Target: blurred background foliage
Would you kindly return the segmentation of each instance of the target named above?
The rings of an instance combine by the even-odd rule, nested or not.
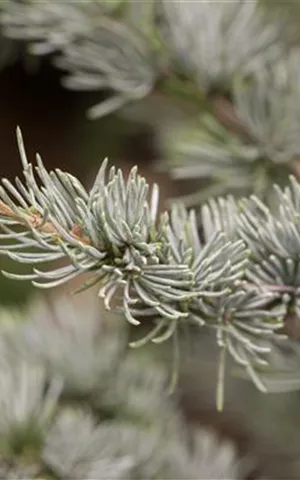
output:
[[[199,185],[207,186],[207,179],[183,178],[178,182],[168,162],[170,154],[175,165],[174,152],[175,142],[184,138],[184,148],[175,150],[181,161],[189,154],[185,149],[198,134],[199,112],[207,111],[206,98],[203,92],[195,91],[184,75],[178,77],[176,82],[162,82],[161,88],[154,89],[148,96],[118,111],[91,121],[86,115],[86,110],[92,105],[107,98],[107,91],[78,92],[64,88],[61,81],[66,74],[53,66],[52,54],[36,57],[28,52],[26,41],[1,38],[0,49],[0,61],[2,68],[0,72],[0,177],[12,178],[20,173],[20,162],[17,150],[15,132],[16,125],[21,126],[30,159],[39,151],[48,169],[58,167],[71,172],[80,178],[86,186],[91,183],[103,158],[108,157],[111,163],[121,166],[126,172],[136,163],[149,182],[157,181],[162,195],[161,208],[165,207],[168,199],[196,192],[194,197],[188,197],[191,204],[199,200]],[[300,417],[298,392],[264,395],[256,391],[250,383],[233,375],[227,379],[225,413],[221,415],[215,413],[215,363],[216,353],[210,338],[192,330],[182,340],[182,366],[178,395],[188,423],[213,426],[223,436],[232,438],[241,452],[249,452],[258,459],[266,478],[300,478]],[[29,283],[15,282],[0,276],[0,301],[2,305],[24,307],[32,297],[33,289]],[[300,2],[263,0],[262,6],[270,17],[274,12],[288,15],[291,29],[300,33]],[[245,178],[245,171],[241,169],[241,176],[236,176],[236,170],[229,171],[230,181],[227,191],[237,186],[243,194],[249,190],[240,180]],[[151,14],[151,10],[141,10],[140,4],[133,2],[131,13],[134,22]],[[272,165],[270,179],[282,179],[285,174],[285,165]],[[122,15],[122,2],[97,2],[114,11],[115,16]],[[155,347],[154,354],[160,354],[162,358],[169,360],[169,350]],[[0,269],[10,270],[9,260],[0,257]],[[224,189],[217,186],[210,194],[224,193]],[[14,265],[14,270],[25,271],[26,266]],[[221,153],[227,152],[221,139]],[[238,161],[242,152],[237,145]],[[300,97],[296,108],[300,111]],[[242,150],[246,157],[251,153]],[[224,83],[223,88],[226,93],[227,87]]]

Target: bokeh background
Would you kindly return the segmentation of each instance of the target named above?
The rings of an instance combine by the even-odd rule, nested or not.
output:
[[[33,160],[36,152],[40,153],[47,168],[59,168],[70,172],[79,177],[86,186],[90,185],[103,159],[109,157],[110,162],[128,172],[133,165],[138,165],[140,172],[146,176],[149,182],[159,182],[161,196],[161,208],[165,208],[167,199],[177,194],[179,186],[173,183],[168,172],[161,172],[158,166],[164,157],[164,150],[159,133],[160,127],[164,122],[175,122],[189,117],[189,109],[157,93],[133,107],[97,120],[90,121],[86,116],[86,109],[101,98],[104,93],[89,93],[69,91],[61,86],[62,73],[52,65],[51,57],[36,58],[28,55],[23,44],[19,42],[10,59],[0,72],[0,176],[11,179],[20,174],[20,161],[17,149],[15,130],[17,125],[21,126],[29,159]],[[187,421],[191,423],[213,425],[221,435],[232,438],[242,452],[249,451],[259,459],[259,465],[269,478],[300,478],[300,396],[298,392],[269,395],[260,394],[250,382],[228,374],[226,385],[226,400],[223,414],[217,414],[215,410],[216,359],[217,353],[212,340],[208,334],[194,332],[182,341],[182,374],[178,392]],[[3,306],[24,306],[34,293],[29,283],[12,281],[0,276],[0,302]],[[300,23],[300,11],[299,2],[268,1],[268,8],[288,8],[295,21]],[[10,270],[11,264],[8,259],[0,256],[0,269]],[[169,359],[168,347],[155,348],[164,358]],[[13,271],[25,271],[26,267],[14,264]]]

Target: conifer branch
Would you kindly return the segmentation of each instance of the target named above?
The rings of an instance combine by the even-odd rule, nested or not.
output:
[[[18,262],[31,264],[50,263],[50,269],[46,270],[35,267],[28,276],[5,273],[9,278],[31,280],[35,286],[42,288],[56,287],[88,272],[93,276],[81,289],[99,283],[99,296],[103,298],[105,307],[110,310],[113,297],[131,325],[138,326],[149,318],[155,318],[153,329],[144,337],[131,345],[137,347],[151,341],[157,344],[173,338],[175,349],[178,329],[189,321],[216,330],[216,342],[222,350],[226,336],[226,348],[237,363],[243,366],[260,389],[266,391],[257,374],[257,367],[267,366],[272,342],[282,329],[291,300],[298,309],[298,276],[290,277],[297,264],[298,234],[291,218],[297,218],[300,201],[300,188],[295,179],[291,180],[291,189],[283,193],[275,186],[276,194],[281,202],[278,219],[255,197],[243,200],[241,208],[232,198],[212,201],[202,209],[203,239],[199,236],[196,213],[176,204],[170,212],[158,217],[158,188],[154,185],[151,196],[145,180],[133,168],[126,182],[121,171],[117,171],[112,167],[106,177],[107,160],[102,164],[93,187],[88,193],[76,178],[59,170],[47,172],[38,155],[35,179],[33,164],[28,163],[21,134],[18,129],[18,142],[23,166],[24,184],[17,177],[15,185],[4,179],[0,190],[1,204],[0,224],[3,230],[1,252]],[[53,260],[66,259],[70,263],[62,267],[54,267]],[[15,231],[14,226],[22,227],[22,231]],[[284,255],[284,259],[277,259],[277,255]]]

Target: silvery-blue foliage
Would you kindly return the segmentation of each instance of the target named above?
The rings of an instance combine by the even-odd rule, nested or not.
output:
[[[260,391],[288,391],[299,387],[299,349],[282,334],[291,316],[300,317],[299,228],[300,187],[293,176],[287,189],[274,188],[273,210],[254,195],[239,202],[232,198],[211,199],[199,213],[176,204],[169,213],[158,216],[158,186],[151,189],[134,167],[127,178],[104,161],[92,189],[88,192],[75,177],[58,169],[49,173],[38,155],[36,165],[28,162],[20,132],[17,132],[24,177],[13,182],[3,178],[0,196],[1,253],[18,262],[34,265],[32,273],[23,277],[41,288],[53,288],[88,274],[83,290],[95,284],[107,310],[116,307],[133,326],[149,323],[149,333],[131,343],[133,347],[173,340],[175,362],[179,363],[178,332],[190,322],[214,330],[220,353],[217,392],[218,407],[222,408],[226,352],[247,372]],[[229,91],[233,103],[226,103],[238,131],[231,132],[218,120],[217,109],[201,117],[199,125],[175,141],[175,178],[211,180],[210,196],[228,192],[252,191],[265,198],[275,175],[293,168],[299,153],[299,114],[296,100],[299,96],[299,53],[296,48],[283,58],[288,34],[284,19],[271,22],[258,0],[229,2],[152,1],[136,6],[133,1],[55,2],[46,1],[6,2],[1,20],[5,36],[28,41],[34,54],[60,53],[54,63],[68,72],[63,83],[69,88],[81,90],[110,90],[110,97],[90,110],[91,117],[102,116],[150,94],[162,79],[182,72],[190,78],[194,97],[203,92],[206,101],[215,100],[215,89]],[[180,439],[181,417],[166,396],[166,375],[155,365],[126,354],[124,332],[107,335],[95,312],[81,312],[61,299],[51,311],[40,302],[30,314],[30,320],[15,328],[10,320],[0,331],[0,478],[36,478],[49,473],[57,478],[150,479],[239,478],[247,473],[248,461],[239,461],[235,448],[204,429]],[[208,195],[204,188],[201,197],[198,193],[187,196],[186,205],[195,205]],[[5,273],[13,280],[22,276]],[[135,27],[139,16],[142,26]]]
[[[241,0],[233,2],[206,2],[151,0],[138,4],[133,0],[106,2],[93,1],[89,2],[53,2],[45,0],[37,3],[33,0],[22,2],[11,0],[5,3],[1,19],[4,35],[11,38],[22,39],[29,43],[32,53],[40,55],[55,52],[61,53],[54,63],[68,72],[63,82],[69,88],[80,90],[108,90],[112,93],[107,99],[91,108],[89,114],[92,119],[114,112],[129,102],[142,99],[151,93],[160,80],[183,68],[202,90],[207,92],[212,88],[231,84],[236,74],[252,72],[277,59],[285,53],[284,47],[296,36],[293,27],[287,24],[285,16],[273,16],[261,7],[259,0],[248,2]]]
[[[91,108],[88,115],[92,118],[100,117],[120,108],[130,101],[136,101],[150,94],[159,75],[159,64],[155,52],[141,33],[109,19],[102,20],[100,19],[94,29],[90,30],[87,34],[65,47],[61,56],[55,63],[61,68],[71,73],[64,79],[64,85],[74,90],[99,90],[108,89],[115,93],[109,99]],[[110,54],[114,47],[114,56]]]
[[[300,187],[295,177],[291,177],[289,186],[283,189],[275,186],[275,194],[277,198],[277,208],[273,211],[253,196],[240,202],[242,211],[239,217],[239,227],[240,235],[245,238],[252,252],[252,256],[246,276],[251,281],[258,285],[263,291],[278,290],[284,302],[290,303],[298,317],[299,311],[300,266],[299,262],[300,254],[300,231],[299,218],[300,196]]]
[[[179,454],[179,445],[171,445],[169,450],[171,470],[173,475],[171,478],[178,479],[183,478],[191,480],[196,479],[218,480],[239,478],[242,471],[245,476],[249,467],[254,464],[247,457],[239,462],[235,461],[236,455],[236,451],[234,445],[230,442],[224,441],[220,444],[220,440],[213,431],[207,430],[204,435],[204,432],[198,430],[193,433],[191,442],[193,454],[187,450],[184,455]]]
[[[300,117],[299,110],[297,106],[300,98],[299,78],[300,74],[299,67],[300,52],[298,48],[294,48],[282,58],[273,64],[268,65],[254,72],[250,79],[245,82],[237,82],[233,92],[237,116],[240,120],[251,137],[251,144],[257,148],[260,157],[267,159],[277,164],[289,163],[299,156],[300,148],[299,135]]]
[[[6,5],[2,7],[3,11],[2,19],[6,36],[11,38],[24,39],[34,42],[32,47],[35,53],[39,54],[46,53],[50,53],[70,43],[78,36],[85,33],[90,26],[92,19],[98,16],[109,12],[113,2],[100,1],[84,2],[70,2],[63,4],[56,2],[48,2],[44,0],[37,3],[26,1],[11,0],[6,2]]]
[[[116,337],[104,329],[97,341],[103,363],[107,361],[107,351],[103,346],[112,341],[114,354],[118,358],[116,375],[107,375],[108,381],[100,374],[93,397],[90,385],[86,386],[85,397],[82,386],[80,402],[64,386],[73,383],[72,370],[66,359],[67,368],[62,376],[61,367],[49,351],[56,346],[58,328],[62,331],[61,351],[73,339],[73,349],[83,365],[86,361],[84,336],[82,344],[78,343],[78,332],[82,331],[82,324],[93,332],[92,324],[83,320],[79,309],[75,310],[71,301],[61,297],[54,310],[41,300],[31,306],[22,321],[17,324],[9,319],[9,312],[2,311],[0,337],[6,341],[0,343],[0,381],[1,385],[0,400],[1,411],[0,432],[0,471],[4,478],[68,478],[126,479],[193,478],[197,473],[197,478],[220,478],[224,475],[238,479],[248,471],[240,461],[233,445],[220,440],[205,429],[198,429],[195,435],[195,448],[190,451],[188,431],[170,398],[164,395],[164,376],[161,369],[157,369],[147,358],[147,369],[140,370],[142,363],[139,358],[127,356],[122,363],[119,350],[115,348]],[[36,354],[36,346],[43,344],[48,362],[47,369]],[[105,417],[109,403],[109,390],[117,396],[122,395],[122,402],[111,402],[110,418]],[[29,341],[28,333],[39,317],[43,327],[36,330],[34,343]],[[90,316],[103,327],[103,318]],[[85,313],[93,313],[88,306]],[[49,342],[44,342],[46,334]],[[93,402],[97,396],[99,403]],[[9,351],[3,347],[9,345]],[[68,383],[69,372],[71,377]]]
[[[207,201],[209,198],[231,193],[236,195],[247,192],[253,192],[261,178],[260,174],[264,164],[261,154],[257,145],[249,141],[245,142],[235,133],[231,132],[224,126],[210,113],[201,113],[193,124],[181,128],[177,126],[166,134],[168,142],[168,166],[171,170],[171,177],[177,181],[189,181],[199,179],[199,186],[190,192],[180,196],[179,200],[189,207],[195,206]]]
[[[173,178],[177,180],[186,180],[199,179],[200,187],[182,198],[186,205],[196,205],[210,197],[232,193],[238,196],[253,193],[271,203],[275,201],[272,192],[273,183],[285,183],[288,179],[288,174],[295,169],[300,150],[299,135],[300,121],[298,105],[299,93],[299,47],[294,47],[277,61],[265,64],[248,75],[242,75],[232,83],[232,104],[227,102],[223,107],[233,121],[232,128],[223,125],[221,119],[216,118],[216,112],[200,114],[197,121],[185,128],[171,130],[169,138],[170,162]]]
[[[134,19],[132,2],[101,2],[97,1],[85,2],[70,1],[66,2],[28,1],[20,4],[10,0],[4,10],[2,17],[3,30],[5,35],[12,38],[23,39],[31,43],[31,52],[38,55],[42,55],[54,52],[61,52],[60,56],[55,61],[56,65],[67,71],[68,75],[63,81],[68,88],[79,90],[108,90],[112,92],[111,96],[106,100],[91,108],[89,115],[93,118],[105,115],[121,107],[130,101],[141,99],[152,91],[160,70],[159,63],[154,46],[146,32],[148,27],[142,24],[140,28],[136,28]],[[123,4],[121,8],[126,9],[125,18],[118,19],[118,15],[114,15],[114,10],[118,8],[119,4]]]
[[[221,442],[213,432],[199,429],[192,435],[192,454],[188,447],[184,448],[184,440],[170,439],[162,436],[162,432],[150,429],[144,432],[132,426],[105,424],[95,425],[92,418],[88,414],[84,415],[64,410],[48,436],[43,455],[47,464],[64,478],[77,478],[122,479],[129,478],[136,479],[145,478],[187,479],[211,480],[228,478],[237,479],[246,474],[249,467],[253,467],[253,462],[246,458],[242,461],[237,461],[236,448],[228,441]]]
[[[140,443],[140,431],[133,428],[110,425],[97,425],[93,416],[81,411],[66,410],[61,412],[47,437],[43,453],[43,458],[46,463],[63,478],[105,478],[122,479],[130,476],[131,471],[135,465],[135,449]],[[121,438],[125,437],[125,445],[122,444]],[[130,448],[134,449],[130,456]],[[137,441],[134,446],[135,434]],[[145,437],[142,442],[145,446]],[[128,433],[128,429],[134,431]]]
[[[242,228],[240,208],[232,198],[227,202],[211,200],[202,210],[202,235],[199,234],[196,212],[176,204],[169,213],[158,216],[158,187],[154,186],[150,196],[148,184],[133,168],[126,180],[120,170],[116,172],[113,166],[106,175],[107,161],[103,162],[91,191],[87,191],[74,176],[58,170],[48,173],[38,155],[36,170],[27,160],[20,132],[18,131],[19,147],[23,165],[24,183],[17,178],[14,185],[4,178],[0,190],[0,221],[3,231],[1,252],[14,260],[31,264],[50,263],[50,269],[33,268],[33,274],[25,275],[6,274],[11,278],[30,279],[38,287],[49,288],[61,285],[88,272],[91,278],[79,289],[87,289],[92,285],[100,284],[99,295],[104,298],[104,305],[108,310],[113,305],[122,311],[129,322],[136,326],[149,320],[150,331],[130,346],[137,347],[149,342],[160,343],[172,338],[174,350],[174,373],[179,367],[178,331],[190,322],[216,330],[216,342],[220,348],[219,373],[219,405],[221,409],[226,351],[243,367],[261,390],[267,390],[256,373],[261,366],[267,366],[273,340],[283,325],[290,304],[277,288],[263,289],[253,279],[253,260],[265,243],[275,246],[277,241],[276,228],[280,230],[281,242],[287,242],[287,247],[280,247],[285,253],[298,244],[290,244],[289,235],[293,235],[293,243],[297,237],[290,219],[290,188],[282,199],[282,218],[273,224],[264,221],[265,238],[257,244],[259,230],[250,223],[259,222],[259,214],[252,222],[250,201],[247,213],[246,230]],[[63,376],[68,372],[69,390],[94,389],[98,376],[105,377],[113,352],[108,347],[106,364],[98,363],[98,352],[94,342],[98,335],[78,331],[78,344],[82,342],[85,352],[85,363],[78,365],[72,349],[72,319],[69,327],[63,329],[65,336],[57,331],[56,349],[49,354],[44,355],[49,335],[34,338],[39,327],[34,327],[26,333],[32,345],[46,363],[54,364]],[[272,255],[269,262],[259,257],[259,268],[275,269]],[[294,211],[299,203],[297,184],[293,181],[295,201]],[[263,213],[268,210],[256,199],[253,204]],[[57,266],[53,261],[67,259],[69,265]],[[22,228],[17,233],[14,229],[15,224]],[[285,259],[288,268],[292,268],[289,259]],[[41,327],[41,331],[47,332],[47,327]]]
[[[201,89],[205,90],[230,84],[232,77],[236,74],[252,72],[260,68],[265,62],[277,59],[283,52],[282,36],[284,29],[284,22],[282,18],[272,22],[257,0],[251,1],[218,2],[202,1],[197,2],[181,0],[175,2],[163,0],[164,12],[168,21],[166,36],[181,64],[185,65],[190,76],[194,76]]]
[[[0,431],[1,439],[5,438],[8,444],[4,446],[2,441],[2,450],[13,449],[15,443],[18,443],[18,436],[31,436],[30,430],[37,430],[37,435],[46,430],[48,426],[57,404],[58,398],[61,392],[62,384],[58,378],[53,378],[48,386],[46,373],[42,366],[21,360],[14,365],[1,364],[0,375],[0,385],[1,389],[0,406],[1,410]]]
[[[103,392],[95,391],[92,401],[95,408],[115,410],[127,416],[135,419],[143,424],[148,425],[153,421],[153,416],[162,418],[164,425],[168,424],[169,428],[174,431],[179,428],[177,416],[169,415],[169,422],[163,419],[165,412],[165,403],[168,397],[166,390],[168,383],[168,378],[166,372],[159,367],[159,365],[149,364],[148,358],[136,358],[134,354],[123,360],[116,370],[113,384],[111,381]],[[144,374],[147,370],[147,375]]]
[[[51,308],[46,308],[43,302],[34,304],[34,309],[29,313],[31,320],[20,326],[21,340],[16,346],[21,354],[33,356],[39,364],[43,364],[50,374],[54,372],[59,374],[64,384],[64,390],[74,395],[82,395],[94,394],[99,390],[99,395],[103,395],[106,390],[110,375],[114,374],[117,366],[116,361],[122,353],[122,346],[124,340],[119,329],[109,336],[105,335],[105,341],[103,341],[103,326],[99,320],[99,312],[92,303],[92,298],[87,312],[87,305],[82,306],[66,302],[64,298],[58,298]]]

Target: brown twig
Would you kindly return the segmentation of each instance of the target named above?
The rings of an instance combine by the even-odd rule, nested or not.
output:
[[[300,320],[297,314],[296,313],[291,311],[286,314],[284,320],[284,325],[282,329],[282,332],[292,339],[298,341],[300,340]]]
[[[297,158],[290,164],[290,168],[292,173],[296,178],[299,182],[300,180],[300,158]]]
[[[27,222],[34,228],[44,233],[53,235],[55,237],[59,238],[62,236],[55,227],[50,221],[44,222],[42,217],[39,213],[27,212],[22,213],[22,215],[18,215],[13,209],[0,200],[0,214],[11,219],[16,221],[22,225],[26,225]],[[79,241],[85,244],[90,244],[91,242],[90,238],[86,236],[79,224],[74,224],[69,234]]]
[[[210,102],[213,109],[213,112],[218,121],[226,128],[235,133],[244,139],[244,140],[254,142],[254,140],[251,135],[242,122],[238,117],[234,106],[223,94],[215,93],[210,96]]]

